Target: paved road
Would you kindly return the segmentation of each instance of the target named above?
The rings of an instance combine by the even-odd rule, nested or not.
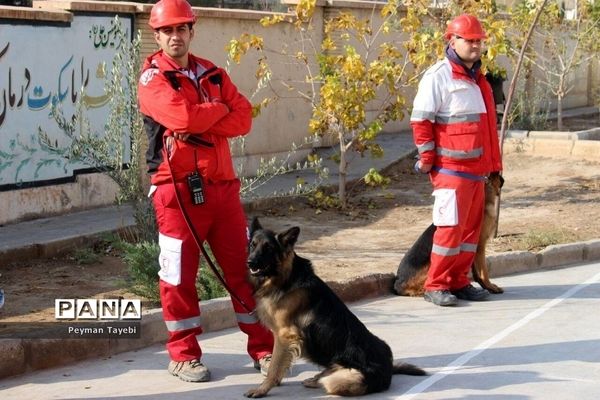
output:
[[[430,373],[427,377],[395,376],[390,391],[365,397],[369,399],[561,399],[596,400],[600,394],[600,263],[589,264],[500,278],[494,280],[506,288],[506,293],[480,303],[461,303],[457,308],[439,308],[416,298],[386,297],[354,304],[352,308],[371,330],[386,340],[394,350],[395,356],[423,367]],[[115,399],[126,400],[243,399],[242,393],[260,382],[261,378],[251,367],[250,360],[244,352],[245,338],[235,328],[202,336],[204,362],[212,369],[213,381],[205,384],[184,383],[168,375],[165,369],[167,357],[163,347],[158,345],[135,352],[122,353],[109,359],[89,361],[0,381],[0,399]],[[299,382],[315,373],[316,367],[299,361],[283,385],[272,390],[269,397],[281,399],[324,398],[322,390],[303,388]]]

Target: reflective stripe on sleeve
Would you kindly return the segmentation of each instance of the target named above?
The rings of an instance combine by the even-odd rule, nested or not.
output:
[[[416,146],[418,150],[419,153],[421,153],[435,149],[435,142],[431,141],[421,144]]]
[[[418,110],[413,110],[411,114],[410,120],[413,121],[417,121],[428,120],[432,122],[434,122],[436,118],[435,113],[430,111]]]

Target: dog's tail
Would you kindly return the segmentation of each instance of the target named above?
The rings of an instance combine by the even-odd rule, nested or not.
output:
[[[398,374],[418,376],[422,376],[427,375],[426,371],[412,364],[401,362],[403,363],[397,363],[393,365],[393,374]]]

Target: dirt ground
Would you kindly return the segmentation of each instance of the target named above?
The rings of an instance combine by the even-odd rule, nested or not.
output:
[[[377,272],[394,274],[403,254],[431,221],[431,187],[426,176],[418,175],[412,171],[412,160],[405,160],[388,167],[384,173],[392,179],[386,189],[374,189],[357,184],[351,189],[352,203],[348,211],[315,208],[305,199],[290,201],[276,207],[253,213],[248,217],[259,216],[263,226],[278,230],[297,225],[302,229],[296,251],[313,261],[317,273],[325,280],[343,280]],[[488,254],[527,249],[536,251],[548,244],[574,242],[600,238],[600,163],[565,159],[537,157],[514,153],[504,157],[504,176],[506,181],[502,194],[498,236],[488,245]],[[119,296],[138,298],[124,290],[127,274],[126,268],[120,258],[105,249],[100,249],[103,254],[97,262],[86,264],[76,262],[74,256],[9,266],[0,270],[0,286],[5,290],[6,304],[0,311],[0,322],[47,321],[54,320],[54,298],[114,298]]]

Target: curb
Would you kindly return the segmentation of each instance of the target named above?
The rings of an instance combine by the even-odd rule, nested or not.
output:
[[[564,158],[568,157],[592,161],[596,161],[600,160],[600,128],[593,128],[588,130],[572,132],[512,130],[507,132],[505,143],[506,152],[522,152],[539,156]]]
[[[166,328],[162,319],[162,309],[153,309],[144,313],[141,328],[142,337],[138,339],[91,339],[87,340],[77,339],[0,339],[0,379],[41,369],[56,367],[95,357],[107,357],[119,353],[138,349],[163,342],[167,335]],[[600,260],[600,239],[583,242],[549,246],[537,253],[521,251],[502,253],[486,257],[491,277],[562,267],[592,261]],[[353,302],[370,298],[391,295],[395,274],[371,274],[347,280],[326,282],[344,302]],[[236,326],[235,316],[229,297],[200,302],[202,311],[202,325],[205,332],[212,332]]]

